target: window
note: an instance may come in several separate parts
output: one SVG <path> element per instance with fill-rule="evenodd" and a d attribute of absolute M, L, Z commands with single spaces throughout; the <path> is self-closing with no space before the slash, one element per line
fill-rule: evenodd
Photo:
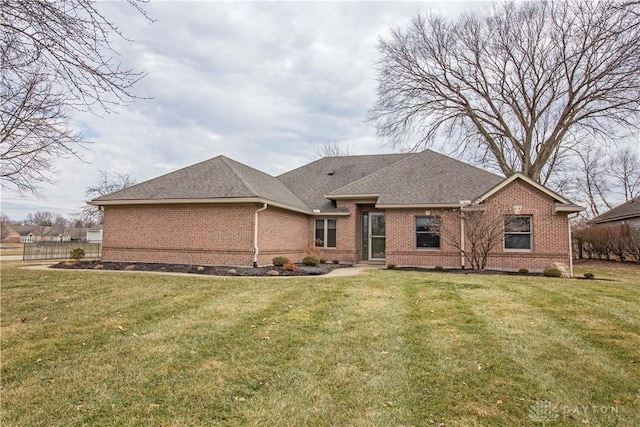
<path fill-rule="evenodd" d="M 336 219 L 315 219 L 315 247 L 336 248 Z"/>
<path fill-rule="evenodd" d="M 426 216 L 424 217 L 416 217 L 416 248 L 440 248 L 440 218 L 431 216 Z"/>
<path fill-rule="evenodd" d="M 531 250 L 532 246 L 531 235 L 531 216 L 505 216 L 504 231 L 504 249 L 523 250 Z"/>

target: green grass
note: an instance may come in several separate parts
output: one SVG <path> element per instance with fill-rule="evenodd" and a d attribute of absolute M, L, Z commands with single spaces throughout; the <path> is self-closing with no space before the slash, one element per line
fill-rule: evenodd
<path fill-rule="evenodd" d="M 112 273 L 22 270 L 7 264 L 2 266 L 2 403 L 1 426 L 216 426 L 258 425 L 263 426 L 509 426 L 572 425 L 640 426 L 640 268 L 578 265 L 578 275 L 590 271 L 603 280 L 569 280 L 527 277 L 463 275 L 378 270 L 348 279 L 224 279 Z"/>

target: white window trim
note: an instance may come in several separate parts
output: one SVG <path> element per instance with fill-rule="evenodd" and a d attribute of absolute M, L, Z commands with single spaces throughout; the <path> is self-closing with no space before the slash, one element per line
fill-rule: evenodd
<path fill-rule="evenodd" d="M 417 218 L 434 218 L 438 219 L 439 223 L 439 227 L 441 230 L 441 226 L 442 220 L 440 216 L 434 215 L 416 215 L 414 218 L 414 231 L 415 237 L 414 246 L 415 250 L 422 251 L 442 251 L 442 236 L 440 233 L 439 236 L 440 238 L 438 247 L 418 247 L 418 233 L 430 233 L 425 231 L 419 232 L 417 229 Z"/>
<path fill-rule="evenodd" d="M 511 232 L 507 233 L 507 231 L 503 229 L 503 236 L 502 240 L 504 252 L 521 253 L 529 253 L 533 252 L 533 215 L 522 214 L 520 215 L 505 215 L 505 223 L 506 221 L 506 217 L 525 217 L 529 218 L 529 232 Z M 506 248 L 506 234 L 514 235 L 512 234 L 529 235 L 530 248 L 528 249 L 510 248 Z"/>

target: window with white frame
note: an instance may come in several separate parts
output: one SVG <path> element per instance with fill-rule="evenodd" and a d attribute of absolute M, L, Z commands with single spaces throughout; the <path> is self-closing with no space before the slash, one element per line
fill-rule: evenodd
<path fill-rule="evenodd" d="M 336 248 L 336 219 L 315 219 L 315 247 Z"/>
<path fill-rule="evenodd" d="M 531 216 L 510 216 L 505 216 L 504 227 L 504 250 L 532 250 L 532 239 Z"/>
<path fill-rule="evenodd" d="M 416 248 L 423 248 L 440 249 L 440 218 L 433 216 L 418 216 L 416 219 Z"/>

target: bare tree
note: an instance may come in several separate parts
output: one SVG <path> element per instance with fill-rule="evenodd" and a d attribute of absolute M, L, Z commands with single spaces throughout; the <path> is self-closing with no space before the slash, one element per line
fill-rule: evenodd
<path fill-rule="evenodd" d="M 616 187 L 622 187 L 625 202 L 631 200 L 640 195 L 640 157 L 638 153 L 628 148 L 618 152 L 608 160 L 608 170 L 611 176 L 616 182 Z"/>
<path fill-rule="evenodd" d="M 53 237 L 58 234 L 63 234 L 67 227 L 67 220 L 60 214 L 48 211 L 37 211 L 37 212 L 28 214 L 25 223 L 28 225 L 33 227 L 36 235 L 43 240 Z"/>
<path fill-rule="evenodd" d="M 9 237 L 9 231 L 10 233 L 8 226 L 11 225 L 12 221 L 10 219 L 8 215 L 3 212 L 0 212 L 0 241 L 3 241 Z"/>
<path fill-rule="evenodd" d="M 588 135 L 611 139 L 638 129 L 640 118 L 640 2 L 568 0 L 564 1 L 533 1 L 498 3 L 488 14 L 465 14 L 456 20 L 438 15 L 416 16 L 406 30 L 394 29 L 389 39 L 381 40 L 378 74 L 378 100 L 370 115 L 382 136 L 391 138 L 395 145 L 409 142 L 417 148 L 444 136 L 457 143 L 458 153 L 470 153 L 509 175 L 518 171 L 545 185 L 553 174 L 555 165 L 575 142 Z"/>
<path fill-rule="evenodd" d="M 110 173 L 103 170 L 99 170 L 99 178 L 94 184 L 86 188 L 85 192 L 85 196 L 88 202 L 98 197 L 113 193 L 129 187 L 136 184 L 136 180 L 130 174 Z M 81 221 L 86 224 L 88 223 L 95 224 L 102 224 L 103 220 L 103 213 L 98 206 L 86 205 L 81 208 L 79 212 L 75 215 L 76 219 Z"/>
<path fill-rule="evenodd" d="M 77 156 L 79 148 L 88 143 L 71 123 L 72 113 L 77 110 L 101 113 L 112 111 L 115 106 L 126 104 L 137 97 L 130 90 L 145 74 L 121 67 L 115 60 L 117 54 L 112 46 L 112 35 L 124 38 L 115 25 L 105 17 L 91 0 L 39 1 L 0 0 L 0 81 L 0 184 L 4 188 L 19 192 L 36 194 L 41 183 L 52 182 L 51 173 L 55 171 L 55 160 L 62 157 Z M 138 0 L 127 1 L 146 17 Z"/>
<path fill-rule="evenodd" d="M 490 252 L 503 240 L 504 232 L 504 224 L 505 218 L 503 209 L 494 209 L 488 210 L 483 206 L 468 206 L 458 210 L 458 215 L 462 219 L 464 227 L 464 245 L 457 233 L 450 230 L 442 229 L 441 231 L 449 243 L 461 252 L 474 270 L 484 270 L 486 266 Z"/>
<path fill-rule="evenodd" d="M 333 141 L 325 144 L 321 148 L 316 148 L 315 155 L 315 159 L 326 157 L 334 157 L 354 155 L 355 152 L 350 145 L 343 146 L 337 143 L 337 141 Z"/>
<path fill-rule="evenodd" d="M 608 180 L 607 158 L 603 150 L 595 147 L 591 144 L 585 144 L 579 149 L 575 150 L 579 166 L 574 174 L 575 186 L 578 194 L 582 196 L 581 198 L 588 206 L 590 216 L 597 216 L 602 212 L 603 208 L 611 209 L 612 205 L 608 200 L 608 195 L 610 191 Z"/>

